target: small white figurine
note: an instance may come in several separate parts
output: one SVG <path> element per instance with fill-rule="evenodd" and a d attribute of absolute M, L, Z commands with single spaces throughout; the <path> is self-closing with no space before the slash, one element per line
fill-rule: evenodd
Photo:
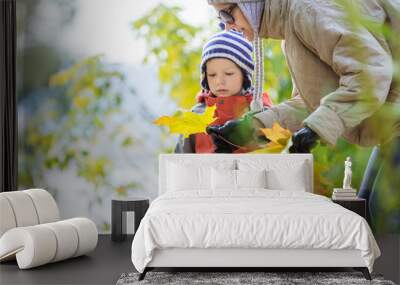
<path fill-rule="evenodd" d="M 343 189 L 352 189 L 351 185 L 352 173 L 351 167 L 352 165 L 351 159 L 352 158 L 348 157 L 347 158 L 344 164 L 345 164 L 344 178 L 343 183 Z"/>

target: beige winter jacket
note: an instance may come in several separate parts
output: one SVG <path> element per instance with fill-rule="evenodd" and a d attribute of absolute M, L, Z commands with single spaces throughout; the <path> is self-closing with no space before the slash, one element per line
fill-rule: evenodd
<path fill-rule="evenodd" d="M 324 142 L 334 146 L 338 138 L 343 137 L 352 143 L 364 146 L 370 146 L 385 142 L 395 135 L 400 135 L 400 86 L 392 83 L 393 69 L 392 51 L 396 53 L 395 57 L 399 60 L 399 46 L 395 47 L 394 43 L 386 41 L 382 34 L 373 34 L 365 28 L 355 32 L 342 20 L 344 13 L 332 0 L 265 0 L 265 7 L 259 34 L 262 38 L 285 39 L 284 50 L 288 66 L 292 77 L 294 88 L 292 98 L 255 116 L 266 126 L 270 127 L 275 120 L 293 132 L 306 125 L 316 132 Z M 395 12 L 400 13 L 400 0 L 359 0 L 361 12 L 379 24 L 389 23 L 400 36 L 400 18 L 396 18 Z M 249 0 L 209 0 L 208 3 L 236 3 Z"/>

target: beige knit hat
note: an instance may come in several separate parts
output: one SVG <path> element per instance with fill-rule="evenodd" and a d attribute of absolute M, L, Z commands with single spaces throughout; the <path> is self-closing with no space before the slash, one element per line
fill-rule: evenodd
<path fill-rule="evenodd" d="M 262 41 L 258 34 L 263 11 L 265 4 L 265 0 L 207 0 L 209 4 L 224 4 L 233 3 L 237 4 L 253 29 L 255 35 L 253 44 L 254 48 L 255 57 L 255 61 L 254 84 L 254 94 L 253 99 L 250 105 L 251 111 L 261 111 L 263 108 L 262 96 L 264 79 L 263 76 L 264 71 L 263 58 L 263 50 Z"/>

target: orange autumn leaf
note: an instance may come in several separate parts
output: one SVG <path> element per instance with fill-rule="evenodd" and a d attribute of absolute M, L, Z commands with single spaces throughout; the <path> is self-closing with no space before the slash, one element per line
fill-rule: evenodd
<path fill-rule="evenodd" d="M 190 134 L 201 133 L 205 133 L 207 126 L 215 120 L 214 115 L 216 106 L 207 107 L 204 113 L 200 114 L 195 113 L 190 111 L 180 111 L 176 112 L 173 116 L 163 116 L 154 121 L 153 123 L 160 126 L 165 126 L 169 128 L 170 134 L 180 134 L 187 138 Z"/>
<path fill-rule="evenodd" d="M 286 148 L 288 143 L 291 138 L 291 132 L 287 129 L 285 129 L 278 124 L 280 123 L 275 122 L 272 127 L 273 128 L 262 128 L 260 129 L 261 131 L 269 141 L 269 143 L 263 148 L 254 151 L 251 153 L 280 153 Z"/>
<path fill-rule="evenodd" d="M 272 127 L 273 128 L 262 128 L 260 129 L 263 133 L 267 139 L 268 139 L 272 142 L 283 145 L 287 145 L 286 144 L 291 137 L 291 132 L 287 129 L 282 128 L 279 124 L 280 123 L 275 122 Z"/>

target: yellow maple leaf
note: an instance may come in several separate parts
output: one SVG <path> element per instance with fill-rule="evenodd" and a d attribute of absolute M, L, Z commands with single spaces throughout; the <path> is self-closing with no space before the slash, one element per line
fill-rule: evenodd
<path fill-rule="evenodd" d="M 278 124 L 280 123 L 275 122 L 272 127 L 273 128 L 262 128 L 260 129 L 261 131 L 270 142 L 263 148 L 254 151 L 251 153 L 281 153 L 286 147 L 288 143 L 291 138 L 291 132 L 287 129 L 285 129 Z"/>
<path fill-rule="evenodd" d="M 206 127 L 215 120 L 214 115 L 216 106 L 207 107 L 204 113 L 200 114 L 195 113 L 190 111 L 180 111 L 176 112 L 173 116 L 163 116 L 154 121 L 153 123 L 160 126 L 164 126 L 168 127 L 171 134 L 182 134 L 186 139 L 190 134 L 201 133 L 206 133 Z"/>

